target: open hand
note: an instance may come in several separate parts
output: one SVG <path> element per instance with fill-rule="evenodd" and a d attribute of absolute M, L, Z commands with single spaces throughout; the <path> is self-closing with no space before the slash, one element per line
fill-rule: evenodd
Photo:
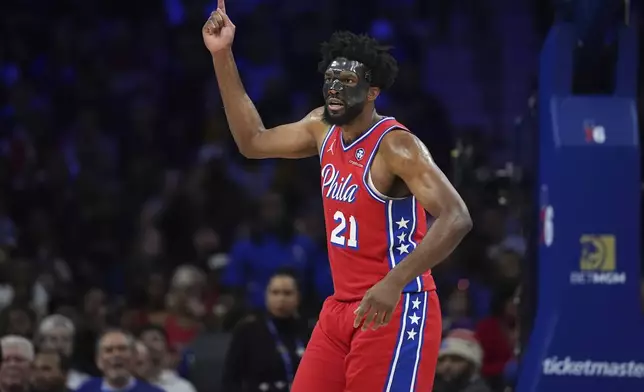
<path fill-rule="evenodd" d="M 211 54 L 230 48 L 234 40 L 235 26 L 226 14 L 225 1 L 223 0 L 218 0 L 218 7 L 216 11 L 212 12 L 202 29 L 202 34 L 205 46 L 209 50 Z"/>
<path fill-rule="evenodd" d="M 387 325 L 390 321 L 401 297 L 402 292 L 402 288 L 390 281 L 384 278 L 367 291 L 355 313 L 354 328 L 358 328 L 362 323 L 362 330 L 365 331 L 370 328 L 374 330 L 380 327 Z"/>

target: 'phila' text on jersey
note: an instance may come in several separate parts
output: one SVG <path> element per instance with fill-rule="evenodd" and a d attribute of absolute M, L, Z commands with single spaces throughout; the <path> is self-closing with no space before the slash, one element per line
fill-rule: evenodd
<path fill-rule="evenodd" d="M 352 183 L 352 174 L 350 174 L 346 177 L 341 176 L 340 173 L 333 164 L 329 163 L 323 167 L 321 172 L 322 178 L 322 189 L 325 197 L 333 200 L 350 203 L 355 202 L 359 187 L 357 183 Z"/>

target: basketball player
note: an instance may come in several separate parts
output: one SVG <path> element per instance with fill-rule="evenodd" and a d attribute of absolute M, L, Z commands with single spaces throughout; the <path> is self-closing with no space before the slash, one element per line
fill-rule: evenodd
<path fill-rule="evenodd" d="M 410 132 L 393 118 L 377 114 L 373 105 L 381 90 L 391 87 L 397 73 L 397 65 L 387 50 L 371 38 L 346 32 L 336 33 L 323 47 L 320 69 L 324 74 L 323 93 L 326 105 L 313 111 L 300 121 L 270 129 L 265 128 L 240 79 L 231 50 L 235 27 L 226 14 L 224 0 L 219 0 L 218 8 L 205 23 L 202 32 L 205 45 L 212 55 L 215 70 L 231 132 L 242 154 L 249 158 L 303 158 L 320 154 L 322 191 L 328 240 L 328 250 L 335 290 L 334 295 L 326 300 L 292 385 L 292 392 L 322 392 L 431 391 L 441 337 L 440 308 L 430 270 L 450 254 L 472 226 L 466 205 L 442 172 L 435 165 L 426 147 Z M 425 209 L 436 219 L 427 234 Z M 285 358 L 284 365 L 287 369 L 291 361 Z"/>

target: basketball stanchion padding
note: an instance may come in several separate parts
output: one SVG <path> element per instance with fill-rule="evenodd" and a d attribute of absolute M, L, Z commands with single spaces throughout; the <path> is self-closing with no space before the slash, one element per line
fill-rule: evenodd
<path fill-rule="evenodd" d="M 538 260 L 538 276 L 537 311 L 533 329 L 521 360 L 517 392 L 570 392 L 638 391 L 644 389 L 644 317 L 641 310 L 640 295 L 640 157 L 636 103 L 627 88 L 637 85 L 634 72 L 625 72 L 621 67 L 628 58 L 634 62 L 635 48 L 629 46 L 635 41 L 626 27 L 622 32 L 615 94 L 607 96 L 576 96 L 572 94 L 572 54 L 576 45 L 573 26 L 559 24 L 552 29 L 542 51 L 540 83 L 540 130 L 538 192 L 537 199 L 540 205 Z M 627 82 L 618 78 L 631 78 Z"/>

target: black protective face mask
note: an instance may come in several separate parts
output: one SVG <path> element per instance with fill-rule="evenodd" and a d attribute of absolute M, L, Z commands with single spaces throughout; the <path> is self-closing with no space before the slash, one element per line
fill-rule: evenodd
<path fill-rule="evenodd" d="M 358 117 L 363 110 L 367 102 L 367 97 L 370 86 L 369 80 L 370 76 L 369 72 L 364 64 L 344 58 L 337 58 L 330 63 L 325 76 L 325 80 L 323 88 L 323 95 L 325 100 L 324 113 L 324 120 L 330 124 L 335 125 L 345 125 L 350 123 Z M 353 82 L 357 77 L 357 83 Z"/>

